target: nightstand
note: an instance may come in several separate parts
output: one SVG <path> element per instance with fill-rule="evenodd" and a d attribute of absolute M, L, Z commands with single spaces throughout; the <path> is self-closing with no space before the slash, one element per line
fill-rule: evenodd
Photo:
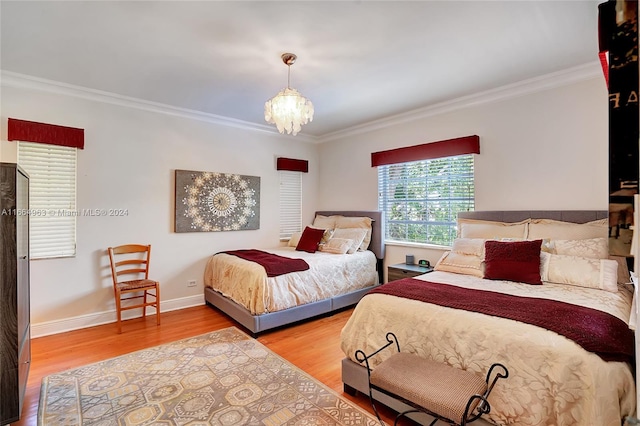
<path fill-rule="evenodd" d="M 389 282 L 405 278 L 417 277 L 416 276 L 431 272 L 434 270 L 433 267 L 427 267 L 419 265 L 414 264 L 410 265 L 408 264 L 402 263 L 388 266 L 388 282 Z"/>

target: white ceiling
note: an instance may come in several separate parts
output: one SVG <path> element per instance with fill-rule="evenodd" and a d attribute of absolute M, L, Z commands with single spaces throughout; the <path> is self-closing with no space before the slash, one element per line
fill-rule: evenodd
<path fill-rule="evenodd" d="M 315 104 L 315 121 L 303 127 L 302 134 L 320 136 L 386 117 L 580 65 L 597 61 L 597 1 L 262 1 L 104 1 L 0 1 L 1 70 L 8 71 L 264 125 L 264 102 L 286 86 L 287 70 L 279 56 L 286 51 L 298 54 L 298 61 L 291 68 L 291 84 Z"/>

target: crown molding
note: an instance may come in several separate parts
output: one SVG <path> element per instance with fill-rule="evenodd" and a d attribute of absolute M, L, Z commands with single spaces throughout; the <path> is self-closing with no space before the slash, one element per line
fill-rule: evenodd
<path fill-rule="evenodd" d="M 312 143 L 317 142 L 318 137 L 310 135 L 299 134 L 295 136 L 281 134 L 272 126 L 257 124 L 241 120 L 203 112 L 135 98 L 104 91 L 64 83 L 8 71 L 0 70 L 0 86 L 19 88 L 51 93 L 104 103 L 151 112 L 210 123 L 218 125 L 274 135 Z"/>
<path fill-rule="evenodd" d="M 21 88 L 52 93 L 132 108 L 235 128 L 269 134 L 310 143 L 322 143 L 370 132 L 474 106 L 501 101 L 564 86 L 591 79 L 602 77 L 602 70 L 599 61 L 589 63 L 474 94 L 435 104 L 347 128 L 319 136 L 300 134 L 294 136 L 280 134 L 274 127 L 203 112 L 125 96 L 112 93 L 2 70 L 0 76 L 0 86 Z"/>
<path fill-rule="evenodd" d="M 599 62 L 594 62 L 574 67 L 564 70 L 525 80 L 474 94 L 435 104 L 399 114 L 372 121 L 320 136 L 317 142 L 322 143 L 378 130 L 433 116 L 479 105 L 501 101 L 517 97 L 536 93 L 596 78 L 603 78 L 602 69 Z"/>

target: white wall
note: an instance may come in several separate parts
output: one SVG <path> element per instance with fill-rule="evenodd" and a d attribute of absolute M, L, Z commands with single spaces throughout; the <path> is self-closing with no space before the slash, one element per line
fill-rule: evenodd
<path fill-rule="evenodd" d="M 607 90 L 603 78 L 601 76 L 562 87 L 469 107 L 452 112 L 426 117 L 410 122 L 327 142 L 320 146 L 321 179 L 319 205 L 323 209 L 375 209 L 377 205 L 377 170 L 371 166 L 369 153 L 384 150 L 476 134 L 480 136 L 480 153 L 475 159 L 476 210 L 607 209 L 608 165 L 608 117 Z M 385 264 L 403 263 L 405 254 L 414 254 L 417 259 L 428 259 L 433 263 L 438 260 L 443 251 L 405 246 L 387 246 Z"/>
<path fill-rule="evenodd" d="M 161 282 L 163 310 L 203 303 L 203 272 L 207 258 L 216 251 L 252 247 L 272 247 L 278 245 L 278 176 L 275 167 L 275 156 L 284 156 L 309 160 L 310 173 L 303 176 L 304 206 L 304 221 L 311 222 L 316 206 L 319 169 L 317 146 L 296 138 L 229 127 L 132 108 L 16 87 L 3 87 L 1 103 L 1 161 L 16 162 L 15 143 L 6 141 L 7 117 L 85 128 L 85 149 L 78 152 L 77 205 L 78 209 L 117 208 L 128 209 L 127 217 L 77 217 L 77 255 L 72 258 L 31 261 L 31 314 L 33 335 L 115 320 L 112 286 L 105 249 L 109 246 L 127 243 L 152 243 L 151 275 Z M 200 233 L 174 233 L 174 169 L 223 172 L 261 177 L 261 207 L 260 230 Z M 197 287 L 186 288 L 189 279 L 197 280 Z"/>
<path fill-rule="evenodd" d="M 227 249 L 278 245 L 278 186 L 274 158 L 279 155 L 310 160 L 310 173 L 304 176 L 304 223 L 310 222 L 315 209 L 377 209 L 377 170 L 369 165 L 371 152 L 474 134 L 481 137 L 481 154 L 476 157 L 476 209 L 606 209 L 608 176 L 607 91 L 602 78 L 595 78 L 563 87 L 473 106 L 315 145 L 294 138 L 229 127 L 137 109 L 25 88 L 2 87 L 0 139 L 0 161 L 15 161 L 15 143 L 6 141 L 7 117 L 85 128 L 86 149 L 79 152 L 78 179 L 78 209 L 125 208 L 130 212 L 128 217 L 78 217 L 78 254 L 73 258 L 32 261 L 32 322 L 35 335 L 114 320 L 113 299 L 105 251 L 108 246 L 131 242 L 147 242 L 153 244 L 152 275 L 161 281 L 165 310 L 202 302 L 204 264 L 210 254 Z M 227 172 L 261 177 L 261 230 L 252 231 L 174 234 L 174 169 Z M 443 250 L 406 246 L 387 246 L 386 264 L 402 263 L 406 253 L 435 263 Z M 197 279 L 198 287 L 186 288 L 187 280 Z"/>

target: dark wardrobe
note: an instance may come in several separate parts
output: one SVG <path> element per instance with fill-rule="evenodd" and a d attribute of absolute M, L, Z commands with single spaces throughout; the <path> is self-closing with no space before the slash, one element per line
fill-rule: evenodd
<path fill-rule="evenodd" d="M 0 377 L 0 425 L 15 422 L 20 418 L 30 364 L 30 294 L 29 261 L 29 177 L 18 165 L 9 163 L 0 163 Z"/>

